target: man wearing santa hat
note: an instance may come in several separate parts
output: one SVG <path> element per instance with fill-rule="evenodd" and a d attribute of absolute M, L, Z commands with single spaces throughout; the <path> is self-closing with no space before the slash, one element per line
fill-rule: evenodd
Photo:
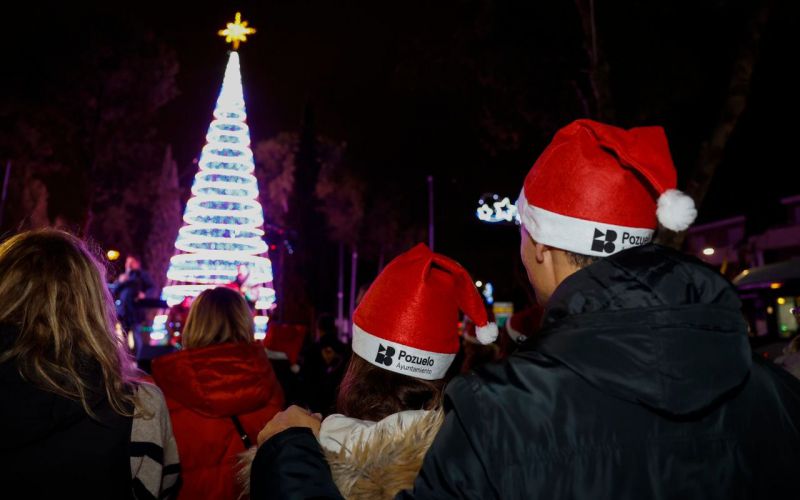
<path fill-rule="evenodd" d="M 788 374 L 750 353 L 746 325 L 735 290 L 717 271 L 686 255 L 650 243 L 658 224 L 675 231 L 685 230 L 697 216 L 692 200 L 676 189 L 676 175 L 663 129 L 651 126 L 626 130 L 588 120 L 578 120 L 560 130 L 527 175 L 518 205 L 522 226 L 521 254 L 529 278 L 546 312 L 537 342 L 524 344 L 505 362 L 452 380 L 445 393 L 446 420 L 427 454 L 413 489 L 399 493 L 397 498 L 557 498 L 672 499 L 795 498 L 797 493 L 796 472 L 800 459 L 800 385 Z M 300 419 L 288 419 L 285 426 L 303 425 Z"/>

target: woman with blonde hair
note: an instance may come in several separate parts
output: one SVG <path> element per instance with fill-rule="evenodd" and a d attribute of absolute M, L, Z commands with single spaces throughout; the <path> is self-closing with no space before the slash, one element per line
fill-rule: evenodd
<path fill-rule="evenodd" d="M 193 302 L 182 335 L 184 350 L 156 359 L 153 364 L 153 376 L 166 397 L 182 461 L 183 485 L 179 498 L 196 499 L 233 499 L 239 496 L 240 490 L 235 481 L 237 455 L 256 443 L 257 432 L 283 407 L 283 393 L 262 345 L 254 342 L 253 316 L 244 298 L 237 291 L 222 287 L 203 291 Z"/>
<path fill-rule="evenodd" d="M 60 497 L 77 498 L 168 498 L 178 483 L 178 456 L 163 396 L 155 386 L 138 382 L 134 366 L 120 338 L 114 332 L 115 313 L 102 268 L 81 240 L 67 233 L 48 229 L 17 234 L 0 244 L 0 414 L 0 470 L 4 490 L 21 492 L 28 498 Z"/>

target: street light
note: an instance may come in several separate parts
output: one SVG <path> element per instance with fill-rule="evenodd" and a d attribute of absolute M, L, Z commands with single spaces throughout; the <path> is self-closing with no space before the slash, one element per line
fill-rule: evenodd
<path fill-rule="evenodd" d="M 715 249 L 712 247 L 707 247 L 702 250 L 703 255 L 710 256 L 715 254 Z"/>

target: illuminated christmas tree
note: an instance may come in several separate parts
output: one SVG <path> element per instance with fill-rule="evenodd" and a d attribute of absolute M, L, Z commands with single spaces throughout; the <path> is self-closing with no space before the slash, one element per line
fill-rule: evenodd
<path fill-rule="evenodd" d="M 186 297 L 195 297 L 203 290 L 234 282 L 243 270 L 250 274 L 246 282 L 248 296 L 256 302 L 256 309 L 268 309 L 276 297 L 272 285 L 272 269 L 263 237 L 263 211 L 258 199 L 259 191 L 254 172 L 254 163 L 246 117 L 238 54 L 235 50 L 230 53 L 221 89 L 198 164 L 199 166 L 183 216 L 184 223 L 175 242 L 176 254 L 171 258 L 167 276 L 170 284 L 163 289 L 162 298 L 170 305 L 178 304 Z M 255 32 L 236 13 L 236 21 L 220 32 L 237 49 L 240 41 L 245 41 L 247 35 Z M 265 318 L 257 318 L 258 330 L 265 326 Z"/>

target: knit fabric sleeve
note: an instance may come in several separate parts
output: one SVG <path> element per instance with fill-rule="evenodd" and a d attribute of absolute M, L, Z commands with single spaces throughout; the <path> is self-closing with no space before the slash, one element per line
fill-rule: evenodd
<path fill-rule="evenodd" d="M 143 383 L 138 388 L 136 414 L 132 425 L 130 449 L 131 470 L 133 481 L 133 492 L 136 499 L 143 500 L 171 498 L 176 497 L 180 482 L 180 465 L 177 446 L 173 433 L 168 409 L 162 392 L 154 385 Z"/>

